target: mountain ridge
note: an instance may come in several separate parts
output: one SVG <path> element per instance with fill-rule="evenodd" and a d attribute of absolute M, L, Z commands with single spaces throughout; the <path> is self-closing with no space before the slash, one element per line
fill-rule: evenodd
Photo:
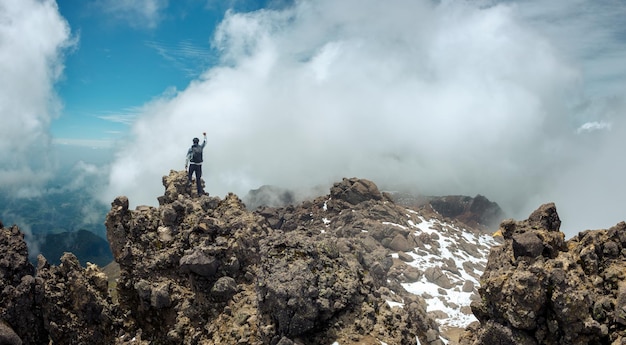
<path fill-rule="evenodd" d="M 39 255 L 36 269 L 29 262 L 24 236 L 16 226 L 0 229 L 0 271 L 4 278 L 0 287 L 0 335 L 16 343 L 111 344 L 353 344 L 462 344 L 505 343 L 524 338 L 525 344 L 571 342 L 564 330 L 581 333 L 586 341 L 620 340 L 624 331 L 619 311 L 625 299 L 619 291 L 587 287 L 587 291 L 606 292 L 593 307 L 594 315 L 569 316 L 561 309 L 541 303 L 524 303 L 538 291 L 527 277 L 546 263 L 583 282 L 606 281 L 618 288 L 624 276 L 605 272 L 618 272 L 622 245 L 626 242 L 626 224 L 601 232 L 586 232 L 566 243 L 554 205 L 544 204 L 525 221 L 503 220 L 499 230 L 503 238 L 493 238 L 487 228 L 474 229 L 463 222 L 451 222 L 428 203 L 415 210 L 395 203 L 390 193 L 380 192 L 372 181 L 350 177 L 334 184 L 326 195 L 285 207 L 263 207 L 251 212 L 234 193 L 222 198 L 196 194 L 183 171 L 172 171 L 162 179 L 165 190 L 158 207 L 140 206 L 131 211 L 127 197 L 116 197 L 106 218 L 107 237 L 118 269 L 118 279 L 110 286 L 108 276 L 96 265 L 81 266 L 75 255 L 66 252 L 55 266 Z M 565 307 L 583 311 L 584 304 L 560 299 L 550 290 L 536 295 L 553 297 Z M 461 215 L 472 200 L 460 197 L 461 205 Z M 556 281 L 556 273 L 546 273 L 542 281 Z M 552 314 L 559 315 L 549 327 L 543 324 Z M 568 295 L 585 297 L 575 290 L 561 290 Z M 465 329 L 457 341 L 452 328 Z M 501 285 L 501 276 L 508 277 L 512 285 Z M 582 262 L 584 267 L 569 274 L 568 267 L 575 268 Z M 559 336 L 546 337 L 546 328 Z"/>

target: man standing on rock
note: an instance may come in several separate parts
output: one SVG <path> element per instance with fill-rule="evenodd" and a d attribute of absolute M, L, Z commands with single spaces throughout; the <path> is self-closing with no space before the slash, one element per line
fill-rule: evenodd
<path fill-rule="evenodd" d="M 188 176 L 188 181 L 190 185 L 191 183 L 192 176 L 195 172 L 196 183 L 198 196 L 205 194 L 203 193 L 201 182 L 203 157 L 202 156 L 204 147 L 205 147 L 207 138 L 205 132 L 203 132 L 204 141 L 200 146 L 198 138 L 193 138 L 193 144 L 188 151 L 185 164 L 185 170 L 189 165 Z"/>

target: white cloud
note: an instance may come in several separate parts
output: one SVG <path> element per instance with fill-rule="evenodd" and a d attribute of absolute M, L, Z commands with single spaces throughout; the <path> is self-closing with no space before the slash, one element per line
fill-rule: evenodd
<path fill-rule="evenodd" d="M 160 178 L 171 169 L 183 169 L 185 154 L 192 138 L 207 130 L 209 137 L 203 167 L 209 193 L 221 195 L 231 191 L 242 194 L 265 183 L 288 187 L 325 185 L 348 175 L 372 179 L 383 188 L 411 187 L 429 194 L 482 194 L 498 202 L 517 217 L 524 217 L 541 202 L 558 201 L 579 177 L 590 153 L 621 142 L 617 123 L 607 134 L 614 139 L 591 142 L 575 131 L 586 122 L 600 121 L 616 123 L 611 117 L 624 115 L 612 105 L 602 113 L 590 113 L 587 104 L 599 104 L 604 96 L 615 95 L 615 83 L 605 95 L 594 77 L 597 55 L 587 56 L 583 52 L 596 46 L 591 44 L 592 31 L 581 46 L 574 40 L 559 41 L 566 29 L 577 28 L 579 32 L 595 30 L 591 17 L 572 15 L 565 6 L 540 7 L 536 1 L 488 5 L 462 1 L 395 0 L 390 2 L 353 0 L 298 1 L 290 8 L 243 13 L 228 13 L 215 34 L 215 46 L 221 53 L 221 63 L 207 71 L 185 89 L 149 103 L 133 125 L 131 142 L 119 153 L 112 167 L 107 199 L 124 193 L 136 204 L 154 204 L 163 191 Z M 603 46 L 619 55 L 625 43 L 606 38 Z M 583 217 L 575 203 L 563 212 L 562 217 Z M 553 10 L 561 11 L 560 21 L 552 21 Z M 594 8 L 594 1 L 577 0 Z M 599 166 L 606 162 L 597 156 Z M 589 97 L 599 98 L 586 104 Z"/>
<path fill-rule="evenodd" d="M 168 7 L 169 0 L 99 0 L 98 5 L 105 11 L 111 14 L 117 18 L 124 21 L 130 26 L 135 27 L 155 28 L 162 19 L 164 9 Z"/>
<path fill-rule="evenodd" d="M 54 82 L 61 76 L 63 69 L 63 52 L 74 44 L 67 22 L 60 16 L 56 3 L 50 0 L 43 1 L 27 0 L 6 0 L 0 6 L 0 73 L 2 80 L 0 87 L 0 160 L 3 164 L 0 168 L 0 188 L 22 188 L 29 189 L 31 185 L 50 177 L 49 168 L 55 163 L 48 155 L 50 139 L 48 130 L 51 119 L 57 115 L 60 105 L 53 88 Z"/>
<path fill-rule="evenodd" d="M 589 132 L 599 130 L 608 130 L 611 128 L 611 124 L 607 122 L 599 121 L 595 121 L 591 122 L 587 122 L 585 123 L 577 129 L 577 133 Z"/>

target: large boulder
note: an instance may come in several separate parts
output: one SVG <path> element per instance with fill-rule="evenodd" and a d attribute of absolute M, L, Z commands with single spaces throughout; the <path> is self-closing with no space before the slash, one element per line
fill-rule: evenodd
<path fill-rule="evenodd" d="M 375 290 L 377 286 L 364 283 L 359 276 L 362 268 L 356 260 L 351 260 L 338 252 L 334 244 L 327 239 L 315 239 L 293 232 L 285 234 L 278 233 L 262 242 L 261 253 L 262 258 L 258 280 L 259 300 L 261 311 L 271 316 L 276 324 L 279 334 L 290 338 L 301 336 L 324 324 L 332 317 L 342 311 L 359 305 L 367 298 L 367 294 Z"/>
<path fill-rule="evenodd" d="M 379 191 L 376 185 L 371 181 L 365 179 L 351 178 L 349 179 L 345 178 L 340 182 L 334 184 L 330 191 L 330 198 L 336 200 L 342 200 L 352 205 L 356 205 L 367 200 L 382 200 L 383 196 Z"/>
<path fill-rule="evenodd" d="M 219 260 L 212 256 L 208 255 L 201 250 L 192 250 L 190 253 L 184 256 L 180 260 L 180 266 L 181 272 L 186 273 L 192 272 L 201 276 L 208 277 L 213 277 L 217 272 L 219 265 Z"/>
<path fill-rule="evenodd" d="M 504 218 L 504 213 L 497 203 L 488 200 L 485 196 L 477 195 L 475 197 L 456 195 L 439 197 L 428 197 L 427 203 L 439 214 L 447 218 L 460 221 L 471 227 L 478 228 L 490 228 L 497 227 L 498 223 Z"/>

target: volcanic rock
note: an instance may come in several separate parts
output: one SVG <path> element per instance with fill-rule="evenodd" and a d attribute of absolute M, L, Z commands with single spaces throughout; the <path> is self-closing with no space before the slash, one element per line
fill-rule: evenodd
<path fill-rule="evenodd" d="M 522 221 L 506 220 L 501 223 L 500 230 L 505 240 L 503 244 L 492 248 L 479 290 L 481 298 L 472 303 L 472 310 L 479 322 L 468 327 L 461 338 L 460 344 L 623 344 L 626 340 L 626 326 L 624 321 L 626 264 L 626 223 L 622 222 L 607 230 L 584 231 L 567 241 L 559 230 L 561 223 L 554 204 L 545 204 L 531 214 L 527 220 Z"/>
<path fill-rule="evenodd" d="M 437 267 L 429 267 L 424 273 L 427 280 L 434 283 L 439 286 L 445 289 L 448 289 L 452 287 L 452 284 L 447 276 L 442 272 L 441 268 Z"/>
<path fill-rule="evenodd" d="M 0 321 L 0 344 L 7 345 L 22 345 L 22 341 L 9 325 L 2 321 Z"/>
<path fill-rule="evenodd" d="M 498 226 L 504 217 L 504 211 L 500 208 L 498 204 L 489 200 L 485 196 L 477 195 L 474 197 L 458 195 L 440 196 L 427 196 L 413 195 L 409 193 L 392 193 L 392 198 L 399 204 L 419 209 L 424 212 L 432 211 L 443 217 L 452 221 L 458 221 L 472 228 L 481 229 L 491 229 Z"/>
<path fill-rule="evenodd" d="M 74 255 L 66 252 L 61 258 L 61 264 L 57 266 L 49 266 L 43 257 L 39 257 L 40 263 L 36 276 L 41 279 L 43 290 L 39 307 L 43 312 L 43 320 L 53 344 L 83 344 L 114 343 L 115 336 L 110 330 L 114 323 L 115 316 L 106 287 L 102 285 L 100 271 L 94 268 L 84 269 Z"/>
<path fill-rule="evenodd" d="M 382 200 L 382 195 L 379 191 L 377 186 L 371 181 L 364 179 L 351 178 L 349 179 L 344 178 L 342 182 L 334 184 L 330 191 L 330 195 L 331 199 L 344 201 L 352 205 L 356 205 L 367 200 Z"/>
<path fill-rule="evenodd" d="M 41 279 L 35 277 L 35 269 L 28 260 L 28 251 L 24 236 L 16 225 L 9 228 L 0 227 L 0 278 L 0 314 L 3 337 L 8 344 L 38 344 L 46 342 L 48 338 L 48 333 L 44 326 L 42 310 L 36 306 L 40 303 L 43 293 Z"/>

